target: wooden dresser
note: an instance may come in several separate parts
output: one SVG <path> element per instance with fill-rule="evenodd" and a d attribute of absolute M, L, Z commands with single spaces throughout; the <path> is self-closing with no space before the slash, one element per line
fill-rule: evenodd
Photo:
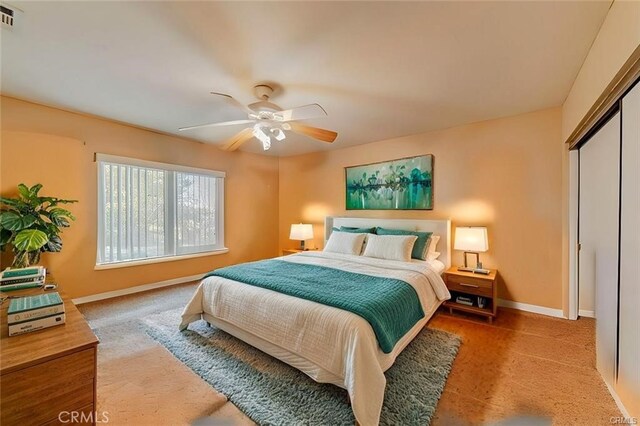
<path fill-rule="evenodd" d="M 13 337 L 8 337 L 7 311 L 11 299 L 4 300 L 1 307 L 0 362 L 0 422 L 3 426 L 18 425 L 31 425 L 73 423 L 95 424 L 96 417 L 97 347 L 99 342 L 82 315 L 71 301 L 59 290 L 64 302 L 66 314 L 66 324 Z M 1 293 L 2 297 L 40 294 L 44 291 L 40 289 L 23 290 Z M 70 421 L 76 411 L 75 422 Z"/>

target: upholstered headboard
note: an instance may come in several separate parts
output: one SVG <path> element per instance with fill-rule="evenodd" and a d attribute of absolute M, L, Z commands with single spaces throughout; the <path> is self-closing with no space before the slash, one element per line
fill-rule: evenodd
<path fill-rule="evenodd" d="M 386 219 L 326 216 L 325 221 L 325 245 L 331 233 L 333 226 L 339 228 L 340 226 L 353 227 L 382 227 L 392 229 L 397 229 L 417 231 L 430 232 L 441 237 L 438 243 L 437 249 L 441 254 L 438 260 L 444 263 L 448 269 L 451 265 L 451 220 L 431 220 L 409 219 Z"/>

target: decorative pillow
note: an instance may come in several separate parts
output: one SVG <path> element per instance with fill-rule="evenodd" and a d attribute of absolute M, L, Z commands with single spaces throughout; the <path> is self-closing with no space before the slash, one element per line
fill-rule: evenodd
<path fill-rule="evenodd" d="M 347 254 L 356 255 L 360 255 L 362 251 L 362 248 L 366 235 L 365 233 L 352 233 L 337 231 L 333 231 L 330 236 L 323 251 L 329 252 Z"/>
<path fill-rule="evenodd" d="M 437 244 L 440 238 L 440 236 L 436 235 L 431 235 L 427 243 L 428 251 L 427 249 L 427 253 L 436 252 L 437 247 Z"/>
<path fill-rule="evenodd" d="M 411 255 L 413 247 L 418 237 L 414 235 L 385 235 L 367 234 L 367 244 L 363 254 L 364 256 L 392 260 L 398 260 L 407 262 L 411 260 Z"/>
<path fill-rule="evenodd" d="M 376 232 L 376 227 L 369 228 L 365 228 L 349 227 L 341 226 L 339 230 L 339 231 L 343 232 L 358 233 L 368 233 L 375 234 Z"/>
<path fill-rule="evenodd" d="M 411 257 L 415 259 L 425 260 L 426 258 L 428 245 L 427 243 L 432 234 L 431 232 L 425 232 L 402 230 L 382 228 L 377 228 L 377 235 L 415 235 L 417 239 L 413 247 Z"/>
<path fill-rule="evenodd" d="M 427 253 L 427 260 L 437 260 L 441 253 L 439 252 L 431 252 Z"/>

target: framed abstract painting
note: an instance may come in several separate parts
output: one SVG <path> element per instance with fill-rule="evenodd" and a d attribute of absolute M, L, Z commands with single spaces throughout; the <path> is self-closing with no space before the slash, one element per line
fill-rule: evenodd
<path fill-rule="evenodd" d="M 433 174 L 434 158 L 431 154 L 382 162 L 355 166 L 345 168 L 346 196 L 346 210 L 433 210 Z"/>

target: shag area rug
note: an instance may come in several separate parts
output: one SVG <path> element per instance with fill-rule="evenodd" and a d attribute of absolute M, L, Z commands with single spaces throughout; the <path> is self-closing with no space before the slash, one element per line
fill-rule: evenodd
<path fill-rule="evenodd" d="M 261 425 L 353 425 L 355 422 L 346 391 L 333 385 L 317 383 L 303 373 L 226 333 L 214 327 L 208 327 L 204 321 L 193 322 L 185 332 L 179 332 L 180 310 L 172 310 L 144 318 L 143 321 L 148 334 L 168 349 L 172 354 L 225 396 L 252 420 Z M 386 372 L 387 384 L 380 425 L 429 425 L 460 345 L 460 337 L 443 331 L 425 328 L 403 352 L 392 367 Z"/>

